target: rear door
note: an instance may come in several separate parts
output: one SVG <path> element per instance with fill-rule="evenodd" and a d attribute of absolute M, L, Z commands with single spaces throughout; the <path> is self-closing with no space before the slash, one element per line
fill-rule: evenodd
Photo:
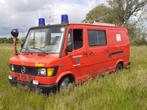
<path fill-rule="evenodd" d="M 112 70 L 115 70 L 116 66 L 116 64 L 120 61 L 127 61 L 130 59 L 126 56 L 129 56 L 129 41 L 127 36 L 127 32 L 125 30 L 121 29 L 110 29 L 108 30 L 109 32 L 108 31 L 109 39 L 108 37 L 109 45 L 109 50 L 110 58 L 109 56 L 110 60 L 110 65 L 111 65 L 110 69 Z"/>

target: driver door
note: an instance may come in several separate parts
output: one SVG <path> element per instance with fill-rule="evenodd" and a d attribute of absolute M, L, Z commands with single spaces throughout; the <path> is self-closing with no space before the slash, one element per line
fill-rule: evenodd
<path fill-rule="evenodd" d="M 88 68 L 86 68 L 88 64 L 87 65 L 86 59 L 87 61 L 87 57 L 84 54 L 87 49 L 86 44 L 85 46 L 86 42 L 85 44 L 86 41 L 84 33 L 85 30 L 82 28 L 75 28 L 77 29 L 73 28 L 75 29 L 70 29 L 68 33 L 67 48 L 66 47 L 67 55 L 68 59 L 70 59 L 73 70 L 74 68 L 75 73 L 74 73 L 78 79 L 79 82 L 83 82 L 84 81 L 90 77 L 89 75 L 89 71 Z"/>

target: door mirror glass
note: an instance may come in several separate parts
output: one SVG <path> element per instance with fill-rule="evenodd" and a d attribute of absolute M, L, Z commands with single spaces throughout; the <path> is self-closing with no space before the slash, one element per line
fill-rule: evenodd
<path fill-rule="evenodd" d="M 11 31 L 11 35 L 15 38 L 17 38 L 19 34 L 19 33 L 18 29 L 14 29 Z"/>
<path fill-rule="evenodd" d="M 68 45 L 66 49 L 67 54 L 68 52 L 72 52 L 72 45 Z"/>

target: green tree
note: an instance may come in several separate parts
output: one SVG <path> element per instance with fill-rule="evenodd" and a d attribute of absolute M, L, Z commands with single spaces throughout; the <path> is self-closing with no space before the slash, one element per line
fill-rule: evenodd
<path fill-rule="evenodd" d="M 140 10 L 141 11 L 142 11 L 147 2 L 147 0 L 108 0 L 109 5 L 113 8 L 113 13 L 115 13 L 116 21 L 115 19 L 116 24 L 120 24 L 121 25 L 126 24 L 124 25 L 128 24 L 129 19 L 133 16 L 136 16 Z"/>
<path fill-rule="evenodd" d="M 85 18 L 84 22 L 91 22 L 89 23 L 98 22 L 105 22 L 112 23 L 114 19 L 112 15 L 112 9 L 111 8 L 104 5 L 104 4 L 100 4 L 102 5 L 99 5 L 90 11 L 87 15 L 86 20 Z"/>
<path fill-rule="evenodd" d="M 143 10 L 144 6 L 147 4 L 147 0 L 107 0 L 109 6 L 101 5 L 99 5 L 95 8 L 90 11 L 87 15 L 85 20 L 84 21 L 88 22 L 92 22 L 96 21 L 113 23 L 119 25 L 127 25 L 128 23 L 128 22 L 132 16 L 136 16 L 138 12 Z"/>
<path fill-rule="evenodd" d="M 83 21 L 86 22 L 92 23 L 95 22 L 103 22 L 110 23 L 122 26 L 124 25 L 128 27 L 129 31 L 129 35 L 131 40 L 131 43 L 134 44 L 141 45 L 145 43 L 144 37 L 142 37 L 144 34 L 142 32 L 141 26 L 140 26 L 137 24 L 141 21 L 143 23 L 141 19 L 143 14 L 144 16 L 146 12 L 145 11 L 147 10 L 145 10 L 147 6 L 147 0 L 107 0 L 107 3 L 109 4 L 105 5 L 103 4 L 99 5 L 90 11 L 87 15 L 85 20 Z M 137 18 L 136 20 L 132 19 L 133 17 Z"/>

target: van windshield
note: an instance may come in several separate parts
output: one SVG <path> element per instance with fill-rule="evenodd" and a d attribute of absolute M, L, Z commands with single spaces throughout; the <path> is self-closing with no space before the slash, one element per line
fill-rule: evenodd
<path fill-rule="evenodd" d="M 65 27 L 63 27 L 59 26 L 61 27 L 54 26 L 56 27 L 52 27 L 40 29 L 33 29 L 29 31 L 27 38 L 22 48 L 22 52 L 29 52 L 33 53 L 37 52 L 38 54 L 38 52 L 43 53 L 59 53 L 61 49 L 62 45 L 63 38 L 65 30 Z"/>

